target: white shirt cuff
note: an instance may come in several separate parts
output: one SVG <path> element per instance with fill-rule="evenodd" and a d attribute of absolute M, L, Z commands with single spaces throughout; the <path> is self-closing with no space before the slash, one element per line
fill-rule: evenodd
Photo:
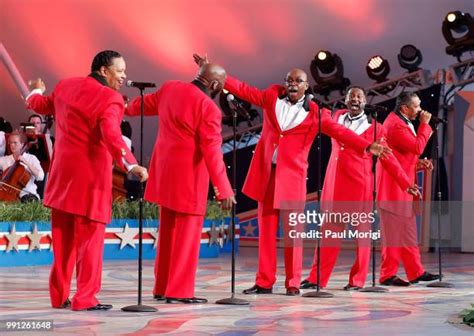
<path fill-rule="evenodd" d="M 38 88 L 37 89 L 33 89 L 25 98 L 26 102 L 32 95 L 37 94 L 43 95 L 43 93 L 42 89 Z"/>
<path fill-rule="evenodd" d="M 130 164 L 127 162 L 126 162 L 124 158 L 122 158 L 122 162 L 123 162 L 125 169 L 126 167 L 127 172 L 129 172 L 135 167 L 139 165 L 137 164 Z"/>

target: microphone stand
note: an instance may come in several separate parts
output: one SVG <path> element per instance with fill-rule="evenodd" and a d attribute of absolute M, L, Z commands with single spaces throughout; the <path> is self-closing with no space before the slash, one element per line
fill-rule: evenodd
<path fill-rule="evenodd" d="M 439 150 L 438 131 L 437 133 L 439 123 L 435 123 L 435 127 L 433 127 L 434 135 L 435 152 L 434 155 L 435 160 L 434 161 L 434 169 L 436 176 L 436 183 L 438 191 L 437 194 L 437 225 L 438 229 L 437 242 L 438 257 L 439 275 L 439 281 L 433 282 L 427 285 L 427 287 L 444 288 L 451 288 L 455 286 L 451 283 L 442 281 L 443 276 L 442 273 L 442 264 L 441 241 L 441 203 L 442 197 L 441 184 L 439 164 Z"/>
<path fill-rule="evenodd" d="M 138 258 L 138 301 L 136 305 L 132 305 L 120 308 L 122 311 L 131 312 L 155 312 L 158 310 L 156 308 L 142 304 L 142 255 L 143 239 L 142 237 L 143 231 L 143 184 L 141 181 L 139 191 L 140 196 L 139 199 L 139 235 Z M 139 160 L 141 167 L 143 164 L 143 140 L 144 110 L 144 93 L 145 87 L 138 87 L 140 91 L 141 103 L 140 126 L 140 155 Z"/>
<path fill-rule="evenodd" d="M 369 287 L 365 287 L 359 290 L 359 292 L 366 292 L 381 293 L 388 292 L 388 289 L 383 287 L 377 286 L 375 284 L 376 256 L 375 258 L 376 252 L 375 240 L 371 238 L 371 246 L 372 276 L 372 285 Z M 376 172 L 377 156 L 373 155 L 372 158 L 373 185 L 372 198 L 372 210 L 374 214 L 374 229 L 377 222 L 377 215 L 376 202 L 377 198 L 376 181 Z M 373 117 L 373 125 L 374 129 L 373 142 L 375 143 L 377 140 L 377 118 L 378 116 L 376 107 L 370 112 L 369 110 L 369 117 Z"/>
<path fill-rule="evenodd" d="M 235 204 L 232 204 L 231 213 L 231 228 L 230 232 L 231 238 L 231 295 L 230 297 L 218 300 L 215 302 L 216 304 L 231 305 L 249 305 L 249 301 L 235 297 L 235 228 L 236 206 Z M 237 108 L 235 105 L 232 109 L 233 115 L 233 122 L 232 127 L 233 135 L 232 168 L 232 184 L 234 195 L 237 196 L 236 181 L 236 169 L 237 165 L 236 161 L 237 149 L 236 145 L 237 139 L 237 133 L 236 129 L 237 125 Z"/>
<path fill-rule="evenodd" d="M 319 166 L 317 180 L 317 198 L 319 205 L 319 210 L 321 210 L 322 178 L 322 145 L 321 122 L 321 105 L 318 104 L 318 135 L 317 133 L 318 140 L 317 145 L 318 143 L 318 160 Z M 303 294 L 302 297 L 330 298 L 334 297 L 333 293 L 325 292 L 321 291 L 320 282 L 320 261 L 321 257 L 320 244 L 320 233 L 317 237 L 317 274 L 316 291 L 313 291 Z M 318 232 L 321 233 L 320 229 Z"/>

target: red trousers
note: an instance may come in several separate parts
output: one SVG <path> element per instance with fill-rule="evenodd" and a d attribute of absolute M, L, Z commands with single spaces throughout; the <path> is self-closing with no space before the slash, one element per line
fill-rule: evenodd
<path fill-rule="evenodd" d="M 195 285 L 195 277 L 198 263 L 202 229 L 204 217 L 200 215 L 195 215 L 180 213 L 164 207 L 160 207 L 160 216 L 158 246 L 155 264 L 155 283 L 153 294 L 174 298 L 190 298 L 194 297 Z"/>
<path fill-rule="evenodd" d="M 272 169 L 269 185 L 263 202 L 258 202 L 258 218 L 259 238 L 258 271 L 256 275 L 256 284 L 261 287 L 266 288 L 271 288 L 276 281 L 277 259 L 277 236 L 280 213 L 280 209 L 274 209 L 275 169 Z M 292 228 L 288 224 L 287 210 L 282 212 L 285 241 L 284 253 L 286 274 L 285 285 L 286 288 L 293 287 L 299 288 L 301 279 L 303 249 L 301 240 L 292 240 L 288 239 L 289 232 Z"/>
<path fill-rule="evenodd" d="M 99 303 L 95 295 L 100 291 L 101 285 L 103 251 L 106 225 L 103 223 L 93 221 L 85 217 L 64 212 L 56 209 L 52 209 L 51 217 L 53 250 L 54 259 L 50 275 L 49 286 L 52 307 L 57 308 L 61 306 L 70 295 L 71 280 L 74 266 L 76 266 L 77 291 L 72 300 L 72 310 L 80 310 L 95 306 Z"/>
<path fill-rule="evenodd" d="M 412 281 L 423 274 L 425 270 L 421 262 L 420 252 L 417 244 L 416 219 L 414 215 L 411 217 L 404 217 L 385 210 L 381 209 L 380 214 L 382 225 L 382 258 L 380 276 L 380 283 L 397 274 L 400 261 L 403 262 L 408 281 Z"/>
<path fill-rule="evenodd" d="M 321 246 L 320 251 L 320 287 L 324 288 L 327 286 L 329 279 L 337 260 L 340 250 L 341 239 L 337 238 L 328 238 L 323 234 L 320 242 Z M 369 267 L 370 255 L 370 240 L 364 239 L 357 239 L 356 257 L 351 269 L 349 277 L 349 284 L 353 286 L 364 287 Z M 310 273 L 306 279 L 308 281 L 312 283 L 317 283 L 317 250 L 315 250 L 314 258 Z M 324 230 L 329 229 L 333 232 L 341 232 L 348 229 L 347 227 L 341 224 L 323 224 L 321 232 L 325 233 Z M 369 229 L 370 225 L 367 223 L 359 225 L 358 229 L 365 231 Z"/>

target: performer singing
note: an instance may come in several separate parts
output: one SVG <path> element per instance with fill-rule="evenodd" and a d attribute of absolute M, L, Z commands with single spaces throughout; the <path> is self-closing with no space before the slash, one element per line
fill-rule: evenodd
<path fill-rule="evenodd" d="M 327 168 L 321 197 L 322 209 L 330 211 L 336 210 L 341 213 L 368 214 L 372 212 L 373 187 L 372 156 L 367 153 L 361 153 L 342 144 L 336 140 L 332 138 L 332 151 Z M 345 99 L 346 109 L 336 111 L 333 118 L 337 123 L 353 131 L 368 141 L 372 141 L 374 137 L 374 125 L 376 121 L 366 115 L 364 108 L 366 104 L 366 97 L 363 87 L 353 86 L 348 89 Z M 371 238 L 357 239 L 356 258 L 350 272 L 349 283 L 343 288 L 347 290 L 358 290 L 364 286 L 369 266 Z M 326 287 L 335 264 L 340 250 L 341 239 L 335 238 L 331 235 L 323 235 L 321 240 L 320 259 L 320 287 Z M 389 154 L 386 158 L 380 160 L 381 164 L 391 174 L 402 190 L 406 191 L 415 195 L 419 193 L 415 185 L 410 181 L 393 154 Z M 339 222 L 324 223 L 321 231 L 338 232 L 350 228 L 359 232 L 368 232 L 372 226 L 369 220 L 365 219 L 352 223 L 348 227 Z M 309 276 L 302 282 L 300 288 L 316 288 L 317 278 L 317 254 L 315 250 L 314 261 Z M 381 144 L 385 144 L 385 131 L 380 123 L 376 123 L 377 133 L 376 138 Z M 365 216 L 361 218 L 369 218 Z"/>
<path fill-rule="evenodd" d="M 41 78 L 30 82 L 31 92 L 26 99 L 27 107 L 41 114 L 54 114 L 56 122 L 56 140 L 51 170 L 45 194 L 44 204 L 52 209 L 51 217 L 54 260 L 50 276 L 50 294 L 52 306 L 56 308 L 64 308 L 71 305 L 72 310 L 111 310 L 112 305 L 99 303 L 96 296 L 101 286 L 102 261 L 106 223 L 110 222 L 112 199 L 112 161 L 136 176 L 142 181 L 147 180 L 147 170 L 137 164 L 136 160 L 121 138 L 120 125 L 124 109 L 123 97 L 117 92 L 122 86 L 126 77 L 125 71 L 126 65 L 122 56 L 116 51 L 106 50 L 97 54 L 92 61 L 91 74 L 87 77 L 65 79 L 59 82 L 50 96 L 42 96 L 46 88 Z M 71 279 L 74 266 L 76 267 L 77 291 L 70 303 L 69 299 Z"/>
<path fill-rule="evenodd" d="M 167 81 L 159 90 L 152 94 L 145 95 L 145 115 L 159 115 L 159 129 L 150 164 L 150 179 L 145 190 L 145 199 L 160 205 L 159 240 L 155 268 L 155 284 L 153 292 L 156 300 L 166 299 L 166 303 L 204 303 L 208 301 L 204 298 L 198 298 L 194 296 L 195 276 L 197 267 L 203 222 L 206 209 L 209 180 L 210 176 L 217 197 L 222 203 L 224 208 L 230 208 L 235 201 L 232 189 L 228 179 L 221 149 L 222 142 L 221 131 L 221 112 L 212 99 L 222 90 L 226 77 L 226 71 L 216 64 L 206 64 L 201 67 L 197 76 L 191 83 L 176 81 Z M 141 99 L 137 98 L 129 105 L 127 115 L 140 115 Z"/>
<path fill-rule="evenodd" d="M 380 185 L 378 194 L 383 234 L 382 260 L 380 278 L 380 283 L 389 286 L 407 286 L 411 283 L 416 283 L 420 281 L 430 281 L 438 279 L 439 275 L 426 272 L 421 262 L 420 252 L 417 245 L 416 220 L 413 208 L 413 196 L 406 193 L 399 185 L 396 179 L 383 169 L 381 173 Z M 398 97 L 395 112 L 391 112 L 383 124 L 386 131 L 386 141 L 393 150 L 393 154 L 397 158 L 410 181 L 415 181 L 415 177 L 417 164 L 432 169 L 430 161 L 419 159 L 432 133 L 429 123 L 432 115 L 420 107 L 421 101 L 417 94 L 404 92 Z M 409 282 L 398 277 L 397 273 L 400 261 L 403 262 Z M 420 125 L 417 133 L 411 121 L 416 119 L 419 114 Z"/>
<path fill-rule="evenodd" d="M 40 199 L 40 198 L 37 192 L 37 187 L 34 182 L 37 181 L 42 181 L 44 178 L 44 172 L 38 159 L 33 155 L 26 153 L 22 153 L 22 152 L 27 141 L 26 136 L 18 131 L 13 131 L 8 138 L 8 142 L 11 154 L 6 156 L 0 157 L 0 169 L 4 175 L 8 173 L 8 169 L 13 166 L 16 161 L 19 161 L 21 165 L 25 167 L 27 171 L 31 176 L 28 182 L 19 194 L 20 199 L 22 202 L 26 202 Z"/>
<path fill-rule="evenodd" d="M 243 291 L 244 294 L 270 294 L 276 279 L 276 239 L 280 210 L 284 210 L 283 223 L 285 234 L 285 244 L 286 294 L 291 296 L 298 295 L 301 278 L 302 260 L 302 242 L 289 238 L 288 216 L 291 212 L 303 210 L 306 197 L 307 158 L 311 146 L 318 131 L 318 107 L 305 93 L 309 86 L 306 73 L 300 69 L 294 69 L 287 73 L 284 86 L 274 85 L 265 90 L 260 90 L 228 76 L 225 87 L 228 91 L 253 104 L 263 108 L 264 117 L 262 134 L 256 148 L 243 189 L 245 194 L 258 202 L 259 254 L 259 265 L 254 286 Z M 362 154 L 367 150 L 376 155 L 380 155 L 390 150 L 378 144 L 374 144 L 333 121 L 328 110 L 323 110 L 321 114 L 321 124 L 322 132 L 331 136 Z M 198 55 L 193 55 L 197 64 L 205 64 L 209 60 Z"/>

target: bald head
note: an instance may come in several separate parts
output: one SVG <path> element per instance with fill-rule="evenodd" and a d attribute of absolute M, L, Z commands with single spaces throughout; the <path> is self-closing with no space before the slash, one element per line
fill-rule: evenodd
<path fill-rule="evenodd" d="M 196 79 L 206 86 L 210 93 L 210 95 L 213 99 L 223 88 L 225 83 L 226 77 L 226 72 L 224 68 L 219 65 L 212 63 L 208 63 L 201 66 L 197 75 Z"/>
<path fill-rule="evenodd" d="M 307 75 L 305 71 L 301 69 L 297 68 L 295 68 L 291 70 L 287 73 L 287 78 L 289 77 L 293 77 L 293 78 L 297 77 L 304 78 L 305 81 L 307 81 Z"/>
<path fill-rule="evenodd" d="M 295 68 L 288 72 L 285 81 L 285 86 L 288 98 L 290 102 L 294 104 L 300 100 L 304 95 L 309 86 L 306 72 L 301 69 Z"/>

